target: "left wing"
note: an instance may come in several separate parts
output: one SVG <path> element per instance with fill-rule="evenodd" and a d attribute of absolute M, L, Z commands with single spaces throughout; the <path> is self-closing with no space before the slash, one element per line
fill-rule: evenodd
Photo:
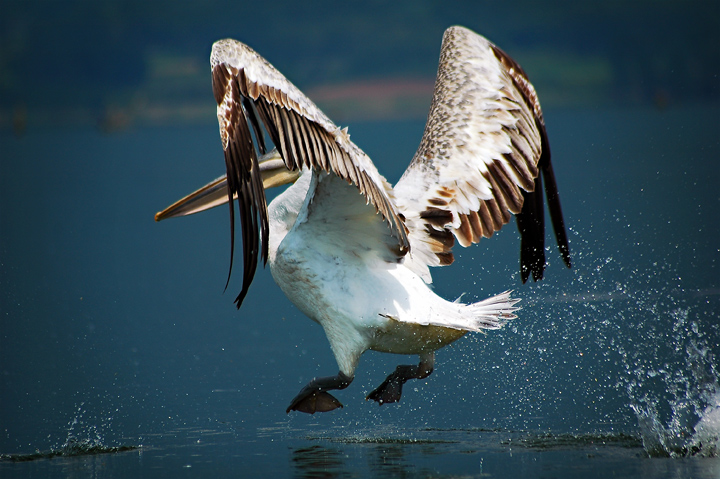
<path fill-rule="evenodd" d="M 283 159 L 288 169 L 309 168 L 323 170 L 355 185 L 386 221 L 401 253 L 407 252 L 409 245 L 405 226 L 390 198 L 392 190 L 364 152 L 351 142 L 346 129 L 340 129 L 325 116 L 320 109 L 268 62 L 249 47 L 235 40 L 225 39 L 213 44 L 211 59 L 213 92 L 216 100 L 221 139 L 225 157 L 231 216 L 231 230 L 234 231 L 234 209 L 232 203 L 233 195 L 238 199 L 242 231 L 244 272 L 242 289 L 236 300 L 238 308 L 247 293 L 258 263 L 258 255 L 266 262 L 268 253 L 268 227 L 267 206 L 260 176 L 256 148 L 264 154 L 263 132 L 259 129 L 262 123 Z"/>

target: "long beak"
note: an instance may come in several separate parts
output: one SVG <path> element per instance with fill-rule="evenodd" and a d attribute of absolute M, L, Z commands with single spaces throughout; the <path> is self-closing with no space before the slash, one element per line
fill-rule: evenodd
<path fill-rule="evenodd" d="M 227 181 L 226 176 L 222 176 L 174 203 L 155 215 L 155 221 L 160 221 L 169 218 L 189 215 L 210 209 L 228 203 Z M 277 150 L 273 150 L 259 158 L 260 171 L 264 188 L 266 189 L 294 182 L 299 176 L 300 170 L 291 171 L 286 168 L 285 164 Z"/>

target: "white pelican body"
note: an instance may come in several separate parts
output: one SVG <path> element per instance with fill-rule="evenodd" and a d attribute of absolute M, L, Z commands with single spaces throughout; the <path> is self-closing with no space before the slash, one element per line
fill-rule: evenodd
<path fill-rule="evenodd" d="M 502 295 L 500 310 L 493 304 L 481 306 L 450 302 L 436 295 L 425 281 L 402 263 L 389 262 L 378 255 L 378 250 L 366 247 L 375 239 L 356 226 L 374 222 L 377 215 L 373 206 L 364 203 L 356 188 L 333 176 L 314 172 L 302 175 L 299 180 L 269 205 L 270 234 L 269 263 L 273 277 L 286 295 L 303 313 L 323 326 L 342 372 L 351 377 L 363 352 L 370 349 L 382 352 L 426 355 L 461 337 L 466 331 L 499 327 L 514 309 L 507 294 Z M 312 197 L 317 208 L 322 201 L 345 201 L 355 204 L 323 211 L 353 212 L 350 218 L 324 218 L 319 222 L 326 228 L 318 235 L 318 220 L 307 222 L 309 201 L 298 202 Z M 331 195 L 308 194 L 308 188 L 317 188 L 318 183 L 332 182 Z M 300 210 L 287 211 L 290 205 L 302 205 Z"/>
<path fill-rule="evenodd" d="M 451 27 L 445 32 L 431 109 L 421 144 L 402 179 L 393 187 L 380 175 L 370 159 L 295 86 L 248 46 L 234 40 L 221 40 L 212 47 L 211 66 L 227 174 L 156 215 L 156 220 L 192 213 L 229 201 L 233 231 L 236 198 L 242 226 L 244 275 L 238 306 L 246 295 L 260 257 L 269 262 L 272 275 L 287 297 L 304 313 L 323 327 L 340 368 L 338 375 L 313 379 L 295 398 L 287 409 L 310 413 L 343 407 L 327 390 L 346 388 L 352 380 L 361 354 L 367 350 L 421 356 L 418 366 L 400 366 L 367 397 L 381 404 L 399 401 L 405 381 L 429 376 L 434 367 L 434 352 L 470 331 L 498 328 L 514 316 L 516 301 L 506 292 L 474 304 L 447 301 L 432 292 L 430 267 L 449 265 L 454 261 L 451 249 L 456 239 L 465 247 L 495 233 L 515 214 L 521 234 L 521 277 L 540 279 L 545 268 L 542 179 L 556 236 L 565 263 L 570 266 L 569 251 L 540 107 L 535 91 L 520 67 L 510 57 L 482 37 L 462 27 Z M 295 181 L 267 207 L 263 189 Z M 266 154 L 262 125 L 277 149 Z"/>

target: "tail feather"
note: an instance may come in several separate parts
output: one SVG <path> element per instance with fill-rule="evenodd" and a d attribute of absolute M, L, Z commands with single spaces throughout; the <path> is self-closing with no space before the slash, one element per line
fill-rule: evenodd
<path fill-rule="evenodd" d="M 467 304 L 445 301 L 441 299 L 424 310 L 424 314 L 399 314 L 395 315 L 381 314 L 381 316 L 399 321 L 425 325 L 430 325 L 466 331 L 479 331 L 491 329 L 500 329 L 507 321 L 518 317 L 513 313 L 521 308 L 514 306 L 521 300 L 509 297 L 513 291 L 506 291 L 476 303 Z"/>
<path fill-rule="evenodd" d="M 476 303 L 464 305 L 469 319 L 467 326 L 467 330 L 479 331 L 485 329 L 500 329 L 507 321 L 518 317 L 513 313 L 521 308 L 514 306 L 521 300 L 509 297 L 512 291 L 509 290 Z"/>

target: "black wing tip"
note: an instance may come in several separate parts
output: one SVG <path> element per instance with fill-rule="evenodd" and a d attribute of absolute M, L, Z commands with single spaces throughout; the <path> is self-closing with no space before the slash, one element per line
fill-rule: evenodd
<path fill-rule="evenodd" d="M 527 243 L 523 241 L 521 252 L 521 259 L 520 270 L 522 283 L 525 284 L 532 275 L 534 283 L 535 282 L 542 280 L 544 276 L 544 272 L 547 265 L 546 258 L 544 252 L 544 244 L 536 245 L 536 243 L 530 242 Z"/>
<path fill-rule="evenodd" d="M 530 268 L 528 268 L 521 264 L 520 273 L 521 271 L 521 278 L 522 284 L 526 284 L 527 280 L 529 279 L 530 273 Z"/>
<path fill-rule="evenodd" d="M 249 284 L 246 288 L 244 285 L 238 296 L 235 298 L 234 303 L 236 304 L 236 308 L 239 310 L 244 300 L 247 295 L 249 288 Z"/>
<path fill-rule="evenodd" d="M 568 268 L 572 268 L 571 256 L 567 234 L 564 222 L 562 210 L 555 176 L 548 149 L 548 154 L 545 158 L 542 165 L 542 176 L 544 181 L 545 193 L 547 200 L 549 213 L 559 251 L 564 263 Z"/>
<path fill-rule="evenodd" d="M 235 236 L 234 203 L 233 197 L 237 194 L 237 203 L 240 215 L 240 219 L 243 256 L 243 278 L 241 292 L 234 301 L 239 309 L 247 294 L 256 272 L 259 255 L 266 265 L 268 254 L 268 242 L 269 230 L 267 212 L 267 202 L 259 170 L 257 150 L 264 151 L 265 147 L 257 111 L 252 101 L 246 97 L 242 89 L 244 82 L 236 78 L 230 83 L 233 95 L 227 133 L 228 141 L 224 151 L 226 164 L 231 225 L 231 254 L 227 288 L 232 271 Z M 223 84 L 215 80 L 224 70 L 214 72 L 214 83 Z"/>
<path fill-rule="evenodd" d="M 521 235 L 521 274 L 522 284 L 526 283 L 532 273 L 533 281 L 541 281 L 544 276 L 544 271 L 547 266 L 544 250 L 545 245 L 543 189 L 559 252 L 566 267 L 572 268 L 571 255 L 561 207 L 557 185 L 551 161 L 551 155 L 546 130 L 541 118 L 536 118 L 536 122 L 541 134 L 542 153 L 538 165 L 541 171 L 535 181 L 535 187 L 533 192 L 524 192 L 524 205 L 521 213 L 516 216 Z"/>
<path fill-rule="evenodd" d="M 534 282 L 541 281 L 544 277 L 544 272 L 548 265 L 544 251 L 544 245 L 539 242 L 535 242 L 537 238 L 526 238 L 528 241 L 521 241 L 521 254 L 520 269 L 522 284 L 526 284 L 531 275 Z M 559 243 L 558 247 L 560 254 L 566 267 L 572 269 L 572 263 L 570 253 L 567 244 L 561 245 Z"/>
<path fill-rule="evenodd" d="M 524 221 L 520 220 L 518 215 L 518 224 L 521 230 L 521 243 L 520 270 L 522 283 L 525 284 L 531 276 L 536 283 L 544 278 L 544 271 L 548 265 L 545 254 L 544 234 L 543 227 L 539 225 L 531 218 L 525 218 Z M 558 238 L 558 249 L 563 262 L 567 268 L 572 269 L 572 264 L 571 257 L 567 240 L 561 242 Z"/>

